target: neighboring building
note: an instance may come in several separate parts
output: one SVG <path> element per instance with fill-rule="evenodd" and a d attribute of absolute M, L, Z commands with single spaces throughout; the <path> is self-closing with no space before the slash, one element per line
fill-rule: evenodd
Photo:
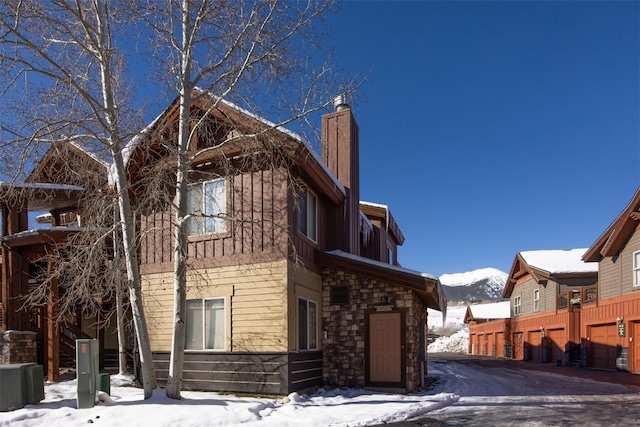
<path fill-rule="evenodd" d="M 572 250 L 556 250 L 524 251 L 517 254 L 509 274 L 503 294 L 503 298 L 509 298 L 511 305 L 511 334 L 512 354 L 513 358 L 545 363 L 549 362 L 567 364 L 578 362 L 580 357 L 580 308 L 584 305 L 596 302 L 597 267 L 592 264 L 584 263 L 581 258 L 586 249 L 574 249 Z"/>
<path fill-rule="evenodd" d="M 511 330 L 510 337 L 511 357 L 522 360 L 568 364 L 599 369 L 622 370 L 640 374 L 640 231 L 640 188 L 630 202 L 590 248 L 567 251 L 534 251 L 517 253 L 503 296 L 510 298 L 511 318 L 505 325 L 503 321 L 494 321 L 482 324 L 470 322 L 470 335 L 476 336 L 487 328 Z M 472 343 L 469 351 L 478 352 Z"/>
<path fill-rule="evenodd" d="M 58 379 L 61 360 L 73 360 L 75 356 L 75 338 L 100 338 L 100 354 L 101 366 L 105 366 L 105 359 L 112 353 L 117 353 L 117 343 L 112 322 L 110 327 L 100 326 L 97 318 L 87 318 L 79 313 L 58 324 L 58 296 L 65 291 L 65 279 L 57 277 L 51 281 L 45 303 L 25 308 L 23 297 L 33 291 L 41 278 L 39 272 L 54 268 L 51 257 L 44 258 L 46 254 L 54 253 L 58 246 L 68 241 L 83 230 L 80 219 L 82 201 L 89 189 L 94 190 L 106 186 L 108 175 L 108 165 L 88 153 L 77 145 L 69 143 L 65 144 L 53 144 L 23 184 L 0 183 L 0 204 L 2 211 L 1 256 L 0 331 L 28 331 L 35 332 L 37 350 L 33 361 L 42 364 L 49 381 Z M 36 212 L 49 212 L 38 218 L 38 222 L 48 224 L 29 229 L 29 217 Z M 11 342 L 5 341 L 3 345 L 12 346 Z"/>
<path fill-rule="evenodd" d="M 586 252 L 583 258 L 585 262 L 598 263 L 598 303 L 584 308 L 581 313 L 582 320 L 581 333 L 584 354 L 583 361 L 587 366 L 605 369 L 617 369 L 640 373 L 640 197 L 639 188 L 629 203 L 619 215 Z"/>
<path fill-rule="evenodd" d="M 469 325 L 469 354 L 487 355 L 497 357 L 508 357 L 510 354 L 510 347 L 508 344 L 510 341 L 510 301 L 503 301 L 498 303 L 476 304 L 468 306 L 464 317 L 464 322 Z"/>

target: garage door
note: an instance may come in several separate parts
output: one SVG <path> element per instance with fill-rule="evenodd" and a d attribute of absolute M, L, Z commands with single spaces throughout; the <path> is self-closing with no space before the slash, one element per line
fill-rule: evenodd
<path fill-rule="evenodd" d="M 493 351 L 495 343 L 494 334 L 491 333 L 486 335 L 486 339 L 487 344 L 486 351 L 486 355 L 490 356 L 494 356 L 494 352 Z"/>
<path fill-rule="evenodd" d="M 469 344 L 470 348 L 469 349 L 469 353 L 472 354 L 477 354 L 477 343 L 478 339 L 476 334 L 472 334 L 474 335 L 470 335 Z"/>
<path fill-rule="evenodd" d="M 496 357 L 504 357 L 504 343 L 505 345 L 504 338 L 504 333 L 496 333 Z"/>
<path fill-rule="evenodd" d="M 553 329 L 547 331 L 547 336 L 549 343 L 549 353 L 550 355 L 549 362 L 555 364 L 559 361 L 563 366 L 565 362 L 564 357 L 564 351 L 566 339 L 565 338 L 565 329 Z"/>
<path fill-rule="evenodd" d="M 529 349 L 528 360 L 539 363 L 541 362 L 541 344 L 542 338 L 541 331 L 533 331 L 529 333 L 528 346 Z"/>
<path fill-rule="evenodd" d="M 589 337 L 588 366 L 594 368 L 616 370 L 617 344 L 617 331 L 615 323 L 607 325 L 591 326 L 589 329 Z"/>

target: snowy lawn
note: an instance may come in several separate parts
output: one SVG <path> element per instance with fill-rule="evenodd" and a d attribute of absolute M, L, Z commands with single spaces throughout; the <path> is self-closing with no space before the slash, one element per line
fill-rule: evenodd
<path fill-rule="evenodd" d="M 77 381 L 73 380 L 45 386 L 45 399 L 38 405 L 30 405 L 17 411 L 0 413 L 0 426 L 42 426 L 46 425 L 85 426 L 89 423 L 104 426 L 233 426 L 237 425 L 284 426 L 361 426 L 398 421 L 449 405 L 458 398 L 450 393 L 420 393 L 407 395 L 387 394 L 352 389 L 320 390 L 312 394 L 302 395 L 294 393 L 283 399 L 256 398 L 206 392 L 183 392 L 181 401 L 169 399 L 161 389 L 156 390 L 150 399 L 144 401 L 142 389 L 124 386 L 131 381 L 127 377 L 115 376 L 111 378 L 111 396 L 101 393 L 99 402 L 94 408 L 76 409 Z"/>
<path fill-rule="evenodd" d="M 84 426 L 91 424 L 106 426 L 271 426 L 362 426 L 388 423 L 422 416 L 449 420 L 457 424 L 467 425 L 465 420 L 474 419 L 484 425 L 549 425 L 549 416 L 560 417 L 569 423 L 561 425 L 600 425 L 602 419 L 611 416 L 632 426 L 640 417 L 640 396 L 637 391 L 616 384 L 598 383 L 588 379 L 568 377 L 549 372 L 523 371 L 508 368 L 488 369 L 463 363 L 429 360 L 429 376 L 440 378 L 432 390 L 404 395 L 349 389 L 320 390 L 310 394 L 292 394 L 283 399 L 246 397 L 207 392 L 183 392 L 183 399 L 178 401 L 167 398 L 163 390 L 157 389 L 149 400 L 144 400 L 142 389 L 126 386 L 130 381 L 128 377 L 116 376 L 111 378 L 111 396 L 100 393 L 100 400 L 94 408 L 76 409 L 77 383 L 73 380 L 45 386 L 45 399 L 41 403 L 11 412 L 0 413 L 0 426 Z M 513 424 L 514 417 L 518 420 L 537 421 L 529 424 Z M 604 410 L 598 405 L 603 403 L 613 405 Z"/>

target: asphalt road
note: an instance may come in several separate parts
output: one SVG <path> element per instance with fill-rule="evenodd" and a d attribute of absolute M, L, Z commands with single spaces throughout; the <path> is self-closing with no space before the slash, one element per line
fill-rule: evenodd
<path fill-rule="evenodd" d="M 429 394 L 451 393 L 451 404 L 424 414 L 419 417 L 400 423 L 392 424 L 398 427 L 439 426 L 640 426 L 640 376 L 621 372 L 598 371 L 589 369 L 567 367 L 460 354 L 439 353 L 429 355 L 429 377 L 437 382 Z"/>

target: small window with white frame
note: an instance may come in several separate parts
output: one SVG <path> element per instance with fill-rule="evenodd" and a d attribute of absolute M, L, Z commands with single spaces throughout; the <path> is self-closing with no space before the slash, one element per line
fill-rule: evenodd
<path fill-rule="evenodd" d="M 518 316 L 519 315 L 521 314 L 521 298 L 520 296 L 516 296 L 514 299 L 514 315 Z"/>
<path fill-rule="evenodd" d="M 215 180 L 189 185 L 187 192 L 187 205 L 188 213 L 191 215 L 187 221 L 187 235 L 200 235 L 212 233 L 220 233 L 226 231 L 226 222 L 224 216 L 226 212 L 226 182 L 223 178 Z"/>
<path fill-rule="evenodd" d="M 185 350 L 225 350 L 226 331 L 225 320 L 225 298 L 205 298 L 203 299 L 187 299 L 186 327 Z"/>
<path fill-rule="evenodd" d="M 535 289 L 533 295 L 534 311 L 539 311 L 540 309 L 540 291 L 539 289 Z"/>
<path fill-rule="evenodd" d="M 316 243 L 317 240 L 317 198 L 315 194 L 307 188 L 303 186 L 300 186 L 297 198 L 297 230 Z"/>
<path fill-rule="evenodd" d="M 298 350 L 317 350 L 318 346 L 317 327 L 317 320 L 318 310 L 316 302 L 302 298 L 298 298 Z"/>
<path fill-rule="evenodd" d="M 633 287 L 640 286 L 640 251 L 637 251 L 633 253 Z"/>

